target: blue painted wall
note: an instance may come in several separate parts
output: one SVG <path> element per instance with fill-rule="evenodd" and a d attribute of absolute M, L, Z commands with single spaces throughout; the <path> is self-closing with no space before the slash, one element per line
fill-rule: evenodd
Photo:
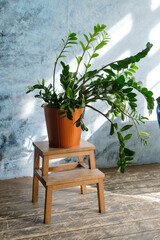
<path fill-rule="evenodd" d="M 137 80 L 142 81 L 144 85 L 150 88 L 154 93 L 155 98 L 160 95 L 160 44 L 160 23 L 159 19 L 160 13 L 160 0 L 103 0 L 99 1 L 95 0 L 45 0 L 32 1 L 18 0 L 0 0 L 0 80 L 1 78 L 0 90 L 0 179 L 32 175 L 33 152 L 32 143 L 33 141 L 46 139 L 46 131 L 43 112 L 40 102 L 33 98 L 33 95 L 25 95 L 26 90 L 26 86 L 34 84 L 37 79 L 41 80 L 43 76 L 47 82 L 51 82 L 54 61 L 56 52 L 58 53 L 61 49 L 60 40 L 67 34 L 69 30 L 74 31 L 78 34 L 80 41 L 82 38 L 82 33 L 87 33 L 92 31 L 94 24 L 101 23 L 108 25 L 108 31 L 111 37 L 111 41 L 107 48 L 100 52 L 101 58 L 93 61 L 93 67 L 97 67 L 116 59 L 134 54 L 143 49 L 148 41 L 153 42 L 154 46 L 150 55 L 139 64 L 139 70 L 136 75 Z M 116 138 L 109 136 L 109 124 L 100 116 L 90 110 L 86 110 L 85 122 L 89 128 L 89 132 L 82 134 L 83 138 L 87 139 L 96 145 L 96 161 L 98 167 L 108 167 L 116 165 L 118 154 L 118 144 Z M 154 112 L 150 117 L 150 121 L 141 129 L 151 133 L 151 137 L 148 142 L 148 148 L 141 146 L 137 143 L 135 135 L 130 145 L 137 153 L 133 164 L 139 164 L 155 162 L 160 162 L 159 156 L 160 154 L 159 145 L 160 133 Z M 68 61 L 73 69 L 75 68 L 74 56 L 81 53 L 81 48 L 74 47 L 73 54 L 69 54 Z M 144 98 L 139 97 L 139 109 L 142 114 L 146 114 Z M 97 103 L 101 109 L 105 111 L 106 106 L 100 103 Z M 59 84 L 57 83 L 55 88 L 59 89 Z M 57 81 L 60 69 L 58 68 Z"/>

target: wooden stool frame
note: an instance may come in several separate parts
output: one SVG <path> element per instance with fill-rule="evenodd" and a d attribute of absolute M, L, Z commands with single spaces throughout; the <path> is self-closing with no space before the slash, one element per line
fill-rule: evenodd
<path fill-rule="evenodd" d="M 33 143 L 34 149 L 34 160 L 33 183 L 32 202 L 38 202 L 38 196 L 39 180 L 46 189 L 45 194 L 44 222 L 45 223 L 50 223 L 51 219 L 52 195 L 53 190 L 71 187 L 77 186 L 81 186 L 81 193 L 84 194 L 86 193 L 86 185 L 96 183 L 97 185 L 98 200 L 99 212 L 104 214 L 105 210 L 105 205 L 103 184 L 103 180 L 104 174 L 95 167 L 95 161 L 94 152 L 95 146 L 86 141 L 82 140 L 79 147 L 62 149 L 64 148 L 50 148 L 47 141 Z M 57 166 L 49 167 L 49 160 L 52 159 L 67 157 L 72 157 L 77 155 L 78 159 L 77 163 L 62 164 Z M 83 156 L 88 154 L 89 158 L 89 166 L 83 162 Z M 42 168 L 40 168 L 40 157 L 42 157 Z M 72 170 L 75 169 L 75 171 L 64 171 L 67 170 Z M 48 175 L 48 172 L 53 172 L 53 173 Z"/>

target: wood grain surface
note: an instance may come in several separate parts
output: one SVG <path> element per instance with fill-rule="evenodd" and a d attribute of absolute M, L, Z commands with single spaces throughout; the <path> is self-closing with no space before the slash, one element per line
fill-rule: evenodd
<path fill-rule="evenodd" d="M 83 239 L 90 240 L 104 239 L 117 240 L 160 240 L 160 164 L 149 164 L 151 165 L 136 166 L 128 167 L 126 174 L 117 174 L 115 169 L 104 169 L 105 176 L 104 181 L 104 189 L 106 210 L 106 214 L 99 214 L 97 206 L 97 194 L 96 185 L 87 186 L 87 195 L 80 194 L 80 187 L 76 187 L 58 190 L 53 191 L 52 198 L 52 209 L 51 224 L 43 224 L 45 197 L 45 189 L 40 183 L 39 192 L 39 198 L 37 203 L 32 203 L 32 178 L 30 177 L 0 181 L 0 240 L 33 239 L 46 240 L 50 239 L 59 240 L 79 240 Z"/>

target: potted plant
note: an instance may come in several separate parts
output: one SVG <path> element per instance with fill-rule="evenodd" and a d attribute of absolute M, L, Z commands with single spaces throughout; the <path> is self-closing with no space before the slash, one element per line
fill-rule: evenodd
<path fill-rule="evenodd" d="M 61 129 L 67 138 L 75 139 L 70 147 L 74 146 L 74 142 L 79 143 L 80 137 L 80 128 L 84 131 L 88 130 L 83 121 L 86 107 L 90 108 L 95 111 L 103 115 L 110 122 L 110 135 L 116 133 L 119 143 L 119 159 L 116 164 L 120 167 L 118 171 L 124 173 L 126 165 L 130 164 L 133 159 L 135 152 L 125 147 L 125 143 L 132 137 L 133 133 L 124 134 L 125 131 L 130 129 L 134 126 L 137 133 L 138 140 L 145 145 L 147 144 L 148 133 L 139 131 L 138 126 L 140 123 L 144 123 L 148 119 L 137 112 L 137 92 L 141 93 L 144 97 L 147 103 L 147 107 L 150 114 L 154 107 L 154 98 L 152 97 L 153 93 L 146 88 L 142 87 L 142 83 L 135 80 L 134 74 L 138 68 L 135 63 L 146 57 L 152 46 L 152 43 L 147 43 L 146 48 L 137 54 L 122 60 L 117 60 L 110 63 L 105 63 L 100 69 L 92 69 L 91 66 L 93 58 L 97 58 L 99 55 L 98 51 L 105 46 L 109 42 L 109 38 L 108 34 L 105 30 L 107 26 L 97 24 L 94 28 L 93 33 L 83 34 L 86 42 L 78 41 L 82 48 L 82 56 L 76 56 L 77 66 L 75 72 L 70 72 L 70 66 L 62 61 L 61 60 L 62 71 L 59 78 L 60 83 L 64 90 L 58 94 L 55 89 L 55 79 L 56 67 L 59 60 L 66 57 L 66 52 L 77 43 L 77 38 L 76 33 L 69 33 L 65 40 L 63 38 L 63 47 L 60 53 L 55 60 L 53 74 L 53 82 L 46 86 L 44 78 L 43 80 L 32 86 L 28 86 L 28 90 L 27 93 L 38 89 L 39 93 L 34 97 L 43 99 L 45 104 L 43 104 L 45 111 L 46 120 L 48 121 L 47 126 L 50 142 L 50 146 L 57 146 L 57 142 L 55 143 L 50 140 L 52 140 L 57 137 L 56 129 Z M 107 103 L 108 107 L 105 114 L 101 112 L 101 110 L 92 106 L 91 103 L 99 100 Z M 130 120 L 130 124 L 125 122 L 123 127 L 120 130 L 118 125 L 114 120 L 120 116 L 123 122 L 126 118 Z M 84 66 L 84 72 L 79 74 L 79 68 L 82 63 Z M 64 128 L 63 121 L 68 121 L 66 130 Z M 84 63 L 84 57 L 87 53 L 89 59 Z M 78 130 L 78 137 L 74 137 L 76 129 Z M 53 135 L 49 133 L 49 130 L 54 131 Z M 47 117 L 53 117 L 53 119 L 49 121 Z M 73 132 L 70 127 L 74 128 Z M 61 123 L 56 122 L 61 121 Z"/>

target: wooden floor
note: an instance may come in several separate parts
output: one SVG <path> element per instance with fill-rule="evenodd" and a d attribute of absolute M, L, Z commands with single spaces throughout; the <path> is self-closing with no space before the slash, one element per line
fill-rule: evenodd
<path fill-rule="evenodd" d="M 52 223 L 47 225 L 43 224 L 44 192 L 43 186 L 40 183 L 39 202 L 35 204 L 31 203 L 32 187 L 32 177 L 0 181 L 0 240 L 29 239 L 43 239 L 47 240 L 51 239 L 76 240 L 96 240 L 100 239 L 121 240 L 160 240 L 160 164 L 150 164 L 152 165 L 134 166 L 130 167 L 124 175 L 118 175 L 115 169 L 110 169 L 104 170 L 106 176 L 104 181 L 106 208 L 106 213 L 102 214 L 98 213 L 98 207 L 97 194 L 95 186 L 88 187 L 86 195 L 80 195 L 80 188 L 72 188 L 61 190 L 53 191 L 52 218 Z"/>

